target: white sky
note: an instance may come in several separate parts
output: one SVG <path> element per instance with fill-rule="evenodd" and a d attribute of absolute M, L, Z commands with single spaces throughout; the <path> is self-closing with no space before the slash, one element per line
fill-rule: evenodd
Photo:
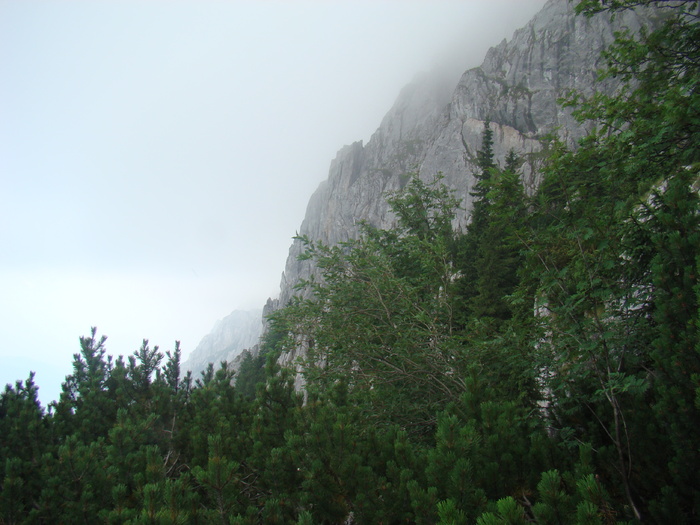
<path fill-rule="evenodd" d="M 343 145 L 370 138 L 403 86 L 418 73 L 446 64 L 460 71 L 480 64 L 487 49 L 508 37 L 542 7 L 546 0 L 206 1 L 64 1 L 0 0 L 0 386 L 35 372 L 43 404 L 57 397 L 63 377 L 71 372 L 72 354 L 79 351 L 78 338 L 95 326 L 107 337 L 110 354 L 131 354 L 144 338 L 168 351 L 180 340 L 186 357 L 217 320 L 238 308 L 256 308 L 276 294 L 291 240 L 301 223 L 309 196 L 326 176 L 329 163 Z"/>

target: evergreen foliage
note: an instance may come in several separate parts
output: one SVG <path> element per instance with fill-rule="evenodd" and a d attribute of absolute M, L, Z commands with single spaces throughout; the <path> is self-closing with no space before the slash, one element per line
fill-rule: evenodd
<path fill-rule="evenodd" d="M 33 377 L 6 386 L 0 397 L 0 524 L 66 523 L 193 524 L 322 523 L 527 524 L 697 523 L 700 519 L 700 444 L 700 314 L 700 237 L 698 81 L 700 59 L 696 1 L 582 0 L 577 7 L 583 14 L 665 4 L 663 25 L 636 38 L 621 33 L 606 54 L 609 66 L 601 75 L 621 82 L 618 92 L 585 99 L 573 93 L 568 101 L 582 120 L 591 120 L 596 128 L 572 151 L 553 140 L 538 192 L 528 199 L 521 185 L 516 155 L 509 154 L 503 168 L 494 161 L 491 124 L 484 127 L 470 224 L 464 232 L 453 227 L 457 201 L 439 175 L 429 181 L 414 174 L 402 191 L 387 196 L 398 226 L 386 231 L 364 225 L 360 238 L 334 247 L 303 239 L 321 275 L 303 284 L 310 292 L 274 314 L 259 353 L 246 355 L 237 373 L 226 363 L 206 369 L 198 379 L 180 373 L 180 345 L 165 353 L 145 341 L 132 355 L 113 359 L 95 328 L 82 338 L 59 400 L 45 410 L 39 403 Z M 282 351 L 305 349 L 305 359 L 283 370 L 276 360 Z M 297 369 L 306 383 L 303 394 L 294 390 Z"/>

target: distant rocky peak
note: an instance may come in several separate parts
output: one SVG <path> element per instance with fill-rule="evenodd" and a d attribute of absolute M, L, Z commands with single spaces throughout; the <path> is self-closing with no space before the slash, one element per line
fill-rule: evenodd
<path fill-rule="evenodd" d="M 262 333 L 262 309 L 236 310 L 222 319 L 216 322 L 210 333 L 203 337 L 198 345 L 181 365 L 181 370 L 185 373 L 191 370 L 194 378 L 198 378 L 201 372 L 207 368 L 209 363 L 213 363 L 217 369 L 222 361 L 232 363 L 245 349 L 250 349 L 257 344 Z"/>

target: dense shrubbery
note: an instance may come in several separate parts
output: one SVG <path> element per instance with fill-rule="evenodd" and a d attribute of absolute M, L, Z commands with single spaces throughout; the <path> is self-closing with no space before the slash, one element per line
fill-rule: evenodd
<path fill-rule="evenodd" d="M 668 24 L 636 41 L 622 34 L 609 52 L 609 74 L 621 80 L 620 92 L 580 103 L 579 114 L 600 124 L 573 152 L 552 141 L 539 193 L 527 199 L 520 184 L 514 155 L 502 169 L 493 163 L 490 128 L 485 128 L 471 224 L 465 233 L 453 230 L 451 221 L 457 202 L 439 180 L 410 179 L 403 191 L 387 197 L 400 222 L 397 230 L 381 231 L 366 226 L 360 239 L 332 248 L 305 239 L 323 277 L 311 286 L 312 300 L 298 300 L 273 315 L 261 357 L 248 356 L 237 376 L 227 367 L 180 379 L 180 348 L 164 354 L 146 343 L 127 360 L 107 357 L 104 338 L 84 337 L 59 401 L 46 411 L 39 405 L 33 377 L 7 386 L 0 399 L 0 523 L 343 523 L 540 524 L 633 522 L 692 523 L 700 520 L 699 440 L 700 417 L 699 264 L 699 65 L 697 17 L 682 13 L 695 3 L 677 1 Z M 282 350 L 304 344 L 306 393 L 294 392 L 292 373 L 274 364 Z M 600 3 L 587 0 L 578 7 L 591 13 Z M 611 3 L 613 10 L 640 3 L 622 0 Z"/>

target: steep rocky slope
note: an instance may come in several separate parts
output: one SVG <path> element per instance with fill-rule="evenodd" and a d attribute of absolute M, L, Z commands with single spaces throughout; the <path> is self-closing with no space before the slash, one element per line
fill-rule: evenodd
<path fill-rule="evenodd" d="M 193 377 L 198 378 L 201 371 L 205 370 L 210 362 L 218 366 L 223 361 L 232 362 L 240 355 L 243 350 L 252 348 L 259 340 L 262 330 L 262 310 L 236 310 L 224 318 L 216 322 L 211 332 L 205 336 L 181 367 L 183 372 L 192 371 Z"/>
<path fill-rule="evenodd" d="M 377 227 L 393 227 L 394 219 L 385 201 L 386 192 L 400 189 L 407 179 L 406 174 L 417 173 L 426 181 L 439 172 L 445 176 L 445 181 L 464 202 L 456 218 L 458 228 L 466 225 L 472 204 L 469 192 L 474 182 L 475 162 L 485 121 L 490 121 L 494 134 L 495 159 L 502 164 L 511 148 L 524 159 L 523 180 L 527 189 L 532 192 L 537 184 L 538 165 L 542 156 L 542 138 L 553 132 L 572 146 L 586 131 L 556 101 L 574 88 L 588 95 L 597 90 L 610 90 L 614 86 L 596 81 L 596 72 L 603 64 L 600 57 L 601 50 L 614 40 L 614 32 L 627 28 L 634 32 L 657 15 L 654 11 L 623 12 L 612 19 L 607 15 L 599 15 L 589 19 L 575 15 L 570 0 L 550 0 L 528 24 L 488 52 L 481 66 L 464 72 L 456 86 L 434 76 L 422 75 L 404 88 L 367 144 L 359 142 L 343 147 L 331 163 L 328 176 L 311 197 L 299 233 L 331 245 L 357 236 L 359 222 L 364 220 Z M 298 291 L 294 288 L 300 279 L 308 278 L 314 270 L 311 262 L 297 260 L 304 247 L 299 240 L 291 245 L 281 282 L 279 298 L 267 302 L 266 313 L 285 305 Z M 283 356 L 283 361 L 288 362 L 295 356 Z"/>
<path fill-rule="evenodd" d="M 614 39 L 614 32 L 623 28 L 638 30 L 644 18 L 632 12 L 620 13 L 613 21 L 605 14 L 588 19 L 575 15 L 569 0 L 550 0 L 528 24 L 488 53 L 482 65 L 463 74 L 456 87 L 446 87 L 433 77 L 424 76 L 405 88 L 368 143 L 357 142 L 341 149 L 331 164 L 328 177 L 311 197 L 299 233 L 331 245 L 357 235 L 359 220 L 365 220 L 378 227 L 391 227 L 394 220 L 384 199 L 385 192 L 399 189 L 406 180 L 405 173 L 416 172 L 428 180 L 441 171 L 447 183 L 463 201 L 463 209 L 456 219 L 459 225 L 465 225 L 471 206 L 470 188 L 474 183 L 475 160 L 485 120 L 489 120 L 494 130 L 494 151 L 496 160 L 502 163 L 511 148 L 524 159 L 523 178 L 527 188 L 533 190 L 537 183 L 537 168 L 544 135 L 555 133 L 572 145 L 586 132 L 556 101 L 573 88 L 588 94 L 611 86 L 596 82 L 596 72 L 602 65 L 599 52 Z M 296 259 L 303 250 L 302 243 L 296 240 L 291 246 L 282 280 L 278 305 L 282 306 L 295 294 L 294 285 L 313 272 L 312 263 Z"/>

